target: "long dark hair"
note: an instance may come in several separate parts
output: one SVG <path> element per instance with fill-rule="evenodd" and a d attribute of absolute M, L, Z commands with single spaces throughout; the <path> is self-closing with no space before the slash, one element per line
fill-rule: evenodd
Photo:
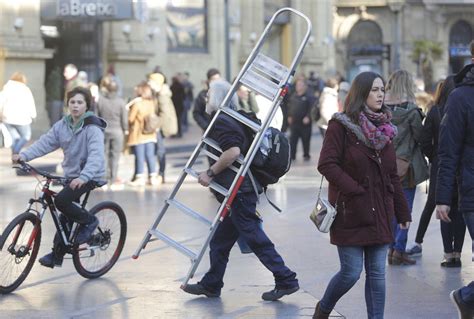
<path fill-rule="evenodd" d="M 446 78 L 442 84 L 439 89 L 439 92 L 436 93 L 437 97 L 435 101 L 434 102 L 437 106 L 442 114 L 444 114 L 444 107 L 448 98 L 449 95 L 454 88 L 455 88 L 454 75 L 451 75 Z"/>
<path fill-rule="evenodd" d="M 80 94 L 84 97 L 86 104 L 87 112 L 91 107 L 91 103 L 92 99 L 91 94 L 89 89 L 82 87 L 78 87 L 80 86 L 73 88 L 72 90 L 67 93 L 67 106 L 68 104 L 70 99 L 76 95 L 76 94 Z"/>
<path fill-rule="evenodd" d="M 358 124 L 359 122 L 359 116 L 363 109 L 370 92 L 372 88 L 373 83 L 375 79 L 380 78 L 385 87 L 385 83 L 381 75 L 374 72 L 362 72 L 353 79 L 352 84 L 345 100 L 344 105 L 344 113 L 350 118 L 352 122 Z M 387 107 L 383 104 L 382 110 L 384 113 L 387 111 Z"/>

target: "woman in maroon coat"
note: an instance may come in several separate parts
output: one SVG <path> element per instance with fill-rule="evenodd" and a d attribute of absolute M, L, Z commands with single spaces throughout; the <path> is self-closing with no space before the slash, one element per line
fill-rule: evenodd
<path fill-rule="evenodd" d="M 337 205 L 337 215 L 330 232 L 331 243 L 337 246 L 341 266 L 340 270 L 331 280 L 322 299 L 317 305 L 313 318 L 327 318 L 337 302 L 359 279 L 364 264 L 366 276 L 365 294 L 368 318 L 383 318 L 385 301 L 385 262 L 388 244 L 394 241 L 391 225 L 394 215 L 401 228 L 408 228 L 411 220 L 407 205 L 397 173 L 395 152 L 392 141 L 397 131 L 390 121 L 391 113 L 384 104 L 385 86 L 381 76 L 372 72 L 363 72 L 355 78 L 345 101 L 343 113 L 336 113 L 329 123 L 321 151 L 318 169 L 329 182 L 329 200 L 333 205 Z"/>

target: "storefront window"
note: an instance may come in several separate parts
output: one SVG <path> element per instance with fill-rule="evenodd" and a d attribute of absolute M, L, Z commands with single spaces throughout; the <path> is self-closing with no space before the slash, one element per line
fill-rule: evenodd
<path fill-rule="evenodd" d="M 173 52 L 207 52 L 207 0 L 168 0 L 167 7 L 167 31 L 168 51 Z"/>

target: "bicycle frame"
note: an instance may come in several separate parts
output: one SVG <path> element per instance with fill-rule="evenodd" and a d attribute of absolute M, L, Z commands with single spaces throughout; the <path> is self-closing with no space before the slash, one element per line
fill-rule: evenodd
<path fill-rule="evenodd" d="M 53 179 L 47 178 L 45 183 L 42 188 L 41 195 L 37 198 L 32 198 L 29 200 L 26 212 L 34 212 L 38 219 L 28 241 L 26 252 L 29 251 L 38 232 L 38 228 L 42 221 L 47 209 L 49 209 L 58 234 L 60 234 L 60 239 L 69 252 L 73 245 L 72 242 L 77 232 L 79 224 L 74 221 L 70 230 L 64 227 L 60 219 L 58 211 L 52 199 L 58 194 L 49 188 Z M 17 229 L 17 231 L 14 237 L 12 248 L 16 245 L 17 240 L 22 231 L 23 225 Z M 86 205 L 91 191 L 88 191 L 80 205 L 84 210 Z M 39 203 L 42 210 L 38 211 L 32 207 L 34 203 Z M 79 205 L 75 201 L 74 204 Z"/>

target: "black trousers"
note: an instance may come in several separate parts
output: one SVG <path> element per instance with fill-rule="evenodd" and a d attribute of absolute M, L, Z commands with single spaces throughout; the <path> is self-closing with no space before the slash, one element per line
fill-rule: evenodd
<path fill-rule="evenodd" d="M 445 253 L 460 252 L 462 251 L 466 229 L 466 225 L 464 219 L 462 215 L 458 210 L 457 203 L 454 203 L 451 207 L 451 209 L 448 215 L 451 220 L 450 224 L 440 220 L 442 238 L 444 251 Z"/>
<path fill-rule="evenodd" d="M 81 196 L 95 187 L 95 182 L 90 181 L 80 188 L 73 190 L 68 186 L 64 187 L 56 196 L 55 200 L 55 204 L 59 211 L 61 212 L 60 221 L 64 227 L 71 227 L 73 221 L 81 224 L 89 224 L 95 220 L 94 216 L 90 214 L 85 210 L 80 207 L 77 203 L 79 202 Z M 62 258 L 66 252 L 66 249 L 60 237 L 59 233 L 56 232 L 53 243 L 53 251 L 57 258 Z M 67 217 L 67 219 L 63 217 Z"/>
<path fill-rule="evenodd" d="M 291 158 L 294 160 L 296 157 L 297 145 L 300 138 L 301 138 L 303 146 L 303 154 L 305 158 L 310 157 L 310 142 L 312 130 L 311 124 L 306 125 L 297 123 L 299 124 L 292 124 L 290 127 L 290 136 L 291 154 Z"/>
<path fill-rule="evenodd" d="M 431 164 L 430 171 L 429 187 L 427 199 L 426 203 L 421 215 L 419 224 L 416 235 L 415 242 L 420 244 L 423 243 L 423 239 L 425 234 L 434 210 L 436 206 L 435 197 L 437 179 L 438 163 L 437 159 L 434 159 Z"/>
<path fill-rule="evenodd" d="M 96 219 L 85 210 L 80 207 L 77 203 L 82 195 L 87 192 L 91 190 L 95 187 L 95 182 L 91 181 L 79 188 L 73 190 L 68 186 L 64 187 L 57 195 L 55 199 L 55 204 L 58 210 L 62 213 L 71 221 L 76 222 L 80 224 L 88 224 L 94 221 Z"/>

